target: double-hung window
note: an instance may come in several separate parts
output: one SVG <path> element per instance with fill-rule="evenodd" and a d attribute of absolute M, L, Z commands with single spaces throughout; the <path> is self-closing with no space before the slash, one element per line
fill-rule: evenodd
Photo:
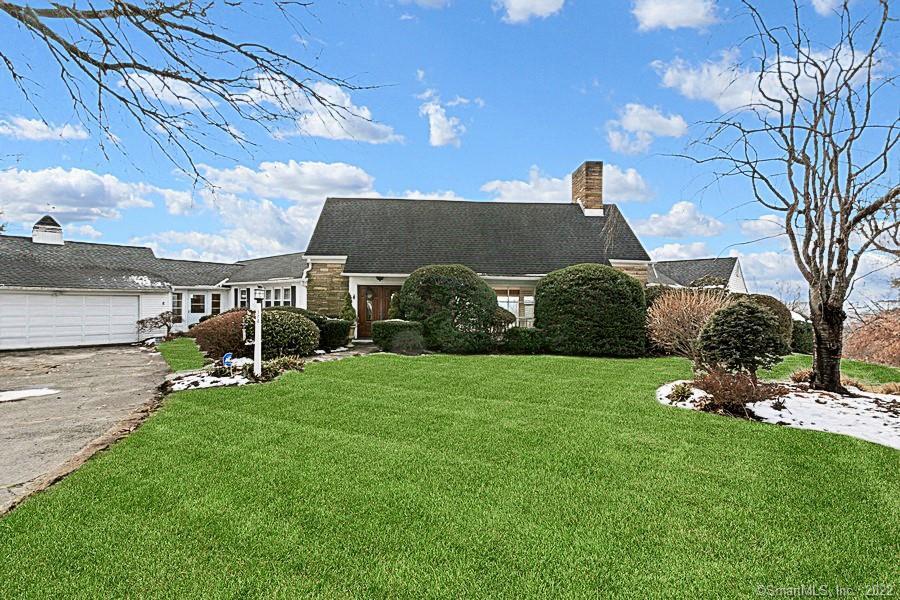
<path fill-rule="evenodd" d="M 283 288 L 282 297 L 284 306 L 292 306 L 291 297 L 291 288 Z"/>
<path fill-rule="evenodd" d="M 249 300 L 248 295 L 248 291 L 245 287 L 239 290 L 239 307 L 244 308 L 248 307 L 248 302 Z"/>
<path fill-rule="evenodd" d="M 206 312 L 206 299 L 205 294 L 192 294 L 190 300 L 190 312 L 193 314 L 202 314 Z"/>
<path fill-rule="evenodd" d="M 183 293 L 172 293 L 172 304 L 171 311 L 173 314 L 173 323 L 182 323 L 183 299 Z"/>
<path fill-rule="evenodd" d="M 499 306 L 515 315 L 517 320 L 516 324 L 521 327 L 533 327 L 534 317 L 534 308 L 535 302 L 533 290 L 527 289 L 495 288 Z"/>
<path fill-rule="evenodd" d="M 269 307 L 273 306 L 272 301 L 272 290 L 270 289 L 266 289 L 265 292 L 265 307 Z"/>

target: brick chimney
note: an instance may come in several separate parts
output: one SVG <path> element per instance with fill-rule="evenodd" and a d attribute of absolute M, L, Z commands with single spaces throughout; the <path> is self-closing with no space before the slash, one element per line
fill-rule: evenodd
<path fill-rule="evenodd" d="M 586 161 L 572 175 L 572 201 L 580 205 L 584 211 L 586 216 L 602 216 L 603 212 L 603 161 Z"/>

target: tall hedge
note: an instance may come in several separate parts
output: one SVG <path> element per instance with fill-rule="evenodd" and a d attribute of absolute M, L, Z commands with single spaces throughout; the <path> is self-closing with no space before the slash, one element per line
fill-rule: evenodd
<path fill-rule="evenodd" d="M 540 281 L 536 290 L 535 327 L 543 330 L 546 347 L 551 352 L 573 355 L 630 357 L 644 355 L 646 340 L 646 307 L 643 287 L 638 280 L 609 266 L 594 264 L 580 264 L 552 272 Z"/>
<path fill-rule="evenodd" d="M 427 348 L 434 350 L 453 353 L 477 353 L 489 351 L 494 343 L 490 332 L 495 320 L 497 304 L 496 294 L 474 271 L 462 265 L 451 264 L 447 265 L 430 265 L 418 269 L 411 274 L 395 297 L 396 306 L 392 306 L 392 318 L 422 322 L 423 334 Z"/>
<path fill-rule="evenodd" d="M 814 344 L 814 334 L 812 324 L 804 321 L 797 321 L 793 323 L 791 348 L 793 352 L 805 354 L 813 354 Z"/>

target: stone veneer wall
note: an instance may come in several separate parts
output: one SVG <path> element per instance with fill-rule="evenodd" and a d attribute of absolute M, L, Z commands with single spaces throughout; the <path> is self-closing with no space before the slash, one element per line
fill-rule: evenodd
<path fill-rule="evenodd" d="M 307 309 L 331 316 L 338 316 L 343 306 L 344 296 L 348 289 L 347 279 L 342 276 L 344 265 L 340 263 L 313 263 L 308 274 L 307 293 Z"/>
<path fill-rule="evenodd" d="M 615 268 L 639 280 L 643 284 L 647 283 L 649 275 L 649 264 L 630 264 L 628 265 L 623 265 L 615 266 Z"/>

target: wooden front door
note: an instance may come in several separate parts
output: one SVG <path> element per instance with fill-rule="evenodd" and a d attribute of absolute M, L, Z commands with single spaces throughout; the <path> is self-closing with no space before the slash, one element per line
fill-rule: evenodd
<path fill-rule="evenodd" d="M 387 319 L 391 300 L 394 294 L 400 291 L 400 286 L 366 285 L 358 285 L 357 301 L 358 325 L 357 338 L 371 338 L 372 333 L 371 324 L 375 321 Z"/>

